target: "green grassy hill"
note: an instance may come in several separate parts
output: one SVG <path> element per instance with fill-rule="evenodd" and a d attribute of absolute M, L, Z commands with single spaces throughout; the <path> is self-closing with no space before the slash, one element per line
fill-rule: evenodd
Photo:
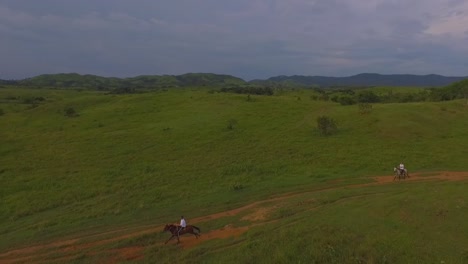
<path fill-rule="evenodd" d="M 145 75 L 128 78 L 122 78 L 104 77 L 93 75 L 82 75 L 75 73 L 65 73 L 61 74 L 46 74 L 14 82 L 18 85 L 38 88 L 42 87 L 59 88 L 85 88 L 95 90 L 112 90 L 121 88 L 144 89 L 155 89 L 176 87 L 199 86 L 217 86 L 237 84 L 245 84 L 244 80 L 233 76 L 208 73 L 189 73 L 181 75 Z"/>
<path fill-rule="evenodd" d="M 468 142 L 468 110 L 463 100 L 432 103 L 374 104 L 371 112 L 363 116 L 356 105 L 344 106 L 336 103 L 310 100 L 315 91 L 307 90 L 291 91 L 272 96 L 252 96 L 224 93 L 210 93 L 202 88 L 164 91 L 125 95 L 114 95 L 93 91 L 4 88 L 0 90 L 0 107 L 4 113 L 0 118 L 0 235 L 0 252 L 18 246 L 95 230 L 111 230 L 117 227 L 176 221 L 181 213 L 192 218 L 232 208 L 276 194 L 326 186 L 331 180 L 342 179 L 359 182 L 361 176 L 388 175 L 399 161 L 405 162 L 410 171 L 467 170 Z M 448 184 L 440 190 L 451 197 L 428 196 L 436 187 L 425 184 L 409 191 L 409 187 L 388 191 L 391 195 L 370 203 L 372 199 L 353 201 L 324 209 L 316 213 L 312 211 L 296 214 L 290 219 L 286 210 L 281 221 L 249 231 L 246 243 L 240 244 L 230 254 L 214 251 L 205 257 L 207 261 L 229 263 L 228 258 L 249 263 L 243 254 L 246 250 L 254 255 L 253 262 L 268 263 L 268 253 L 273 247 L 279 260 L 310 260 L 306 252 L 298 249 L 305 245 L 321 244 L 314 252 L 324 255 L 317 259 L 317 263 L 341 263 L 353 248 L 349 241 L 362 242 L 358 258 L 365 262 L 394 263 L 397 259 L 411 262 L 428 253 L 422 241 L 441 237 L 424 233 L 432 227 L 428 224 L 420 226 L 395 223 L 398 208 L 414 215 L 414 221 L 425 221 L 424 209 L 438 203 L 443 206 L 466 193 L 466 184 Z M 316 118 L 323 115 L 334 118 L 339 132 L 327 137 L 321 136 L 316 129 Z M 192 257 L 203 261 L 203 252 L 209 245 L 185 253 L 179 261 L 187 261 Z M 159 251 L 146 254 L 151 258 L 161 258 L 170 263 L 169 249 L 156 246 Z M 444 254 L 453 257 L 454 264 L 462 253 L 452 253 L 448 245 L 454 241 L 447 239 L 441 241 Z M 374 225 L 372 221 L 375 217 L 384 219 L 387 212 L 381 208 L 391 208 L 387 222 Z M 439 225 L 439 231 L 457 233 L 450 225 L 449 220 Z M 395 228 L 407 228 L 409 238 L 401 234 L 395 237 Z M 373 247 L 380 240 L 372 235 L 387 234 L 379 248 Z M 359 220 L 360 215 L 366 215 L 372 228 L 367 233 L 367 223 Z M 73 108 L 77 115 L 66 116 L 66 108 Z M 297 222 L 307 226 L 299 230 L 290 225 Z M 44 98 L 32 104 L 24 98 Z M 390 259 L 386 261 L 374 257 L 383 258 L 388 250 Z M 464 221 L 458 216 L 453 216 L 456 224 Z M 337 234 L 328 241 L 325 237 L 330 233 Z M 438 248 L 437 242 L 431 242 L 432 248 Z M 401 241 L 401 248 L 391 245 Z M 357 210 L 349 211 L 345 206 L 351 206 Z M 273 246 L 265 241 L 276 241 Z M 400 254 L 410 254 L 398 259 Z M 377 192 L 386 192 L 384 187 Z"/>

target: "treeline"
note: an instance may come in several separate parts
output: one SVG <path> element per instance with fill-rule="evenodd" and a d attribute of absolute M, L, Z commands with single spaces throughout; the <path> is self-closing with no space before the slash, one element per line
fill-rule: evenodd
<path fill-rule="evenodd" d="M 245 85 L 247 86 L 238 86 L 224 87 L 219 90 L 220 92 L 231 93 L 243 94 L 260 95 L 273 95 L 274 93 L 274 89 L 270 87 L 255 86 L 251 86 Z"/>
<path fill-rule="evenodd" d="M 14 80 L 1 80 L 0 78 L 0 85 L 15 85 L 19 82 L 18 81 Z"/>
<path fill-rule="evenodd" d="M 421 90 L 417 92 L 396 92 L 390 91 L 386 93 L 379 93 L 375 92 L 370 89 L 361 90 L 357 89 L 323 90 L 325 89 L 313 89 L 318 93 L 310 98 L 314 100 L 331 101 L 345 105 L 351 105 L 361 103 L 403 103 L 410 102 L 433 101 L 443 101 L 459 99 L 468 99 L 468 79 L 467 79 L 442 88 L 429 88 Z"/>

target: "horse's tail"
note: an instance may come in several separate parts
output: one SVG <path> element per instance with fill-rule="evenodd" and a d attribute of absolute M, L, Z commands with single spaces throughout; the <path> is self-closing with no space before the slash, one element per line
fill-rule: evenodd
<path fill-rule="evenodd" d="M 197 227 L 192 225 L 193 228 L 195 229 L 200 233 L 201 232 L 200 228 Z"/>

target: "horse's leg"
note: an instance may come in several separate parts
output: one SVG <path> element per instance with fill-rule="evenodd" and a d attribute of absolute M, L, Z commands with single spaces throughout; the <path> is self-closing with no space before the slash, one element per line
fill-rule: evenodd
<path fill-rule="evenodd" d="M 172 235 L 165 243 L 166 244 L 176 235 Z"/>

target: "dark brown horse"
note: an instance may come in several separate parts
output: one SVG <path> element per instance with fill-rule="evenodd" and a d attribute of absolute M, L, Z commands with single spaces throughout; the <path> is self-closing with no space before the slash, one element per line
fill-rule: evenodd
<path fill-rule="evenodd" d="M 177 237 L 178 242 L 177 243 L 177 244 L 180 243 L 179 236 L 185 234 L 192 234 L 196 236 L 197 239 L 199 235 L 200 237 L 200 232 L 201 232 L 199 228 L 195 226 L 191 225 L 187 225 L 184 229 L 179 232 L 180 226 L 179 226 L 172 224 L 167 224 L 164 229 L 163 231 L 169 231 L 172 235 L 165 243 L 165 244 L 169 242 L 173 237 Z M 197 232 L 196 232 L 193 230 L 197 230 Z"/>

